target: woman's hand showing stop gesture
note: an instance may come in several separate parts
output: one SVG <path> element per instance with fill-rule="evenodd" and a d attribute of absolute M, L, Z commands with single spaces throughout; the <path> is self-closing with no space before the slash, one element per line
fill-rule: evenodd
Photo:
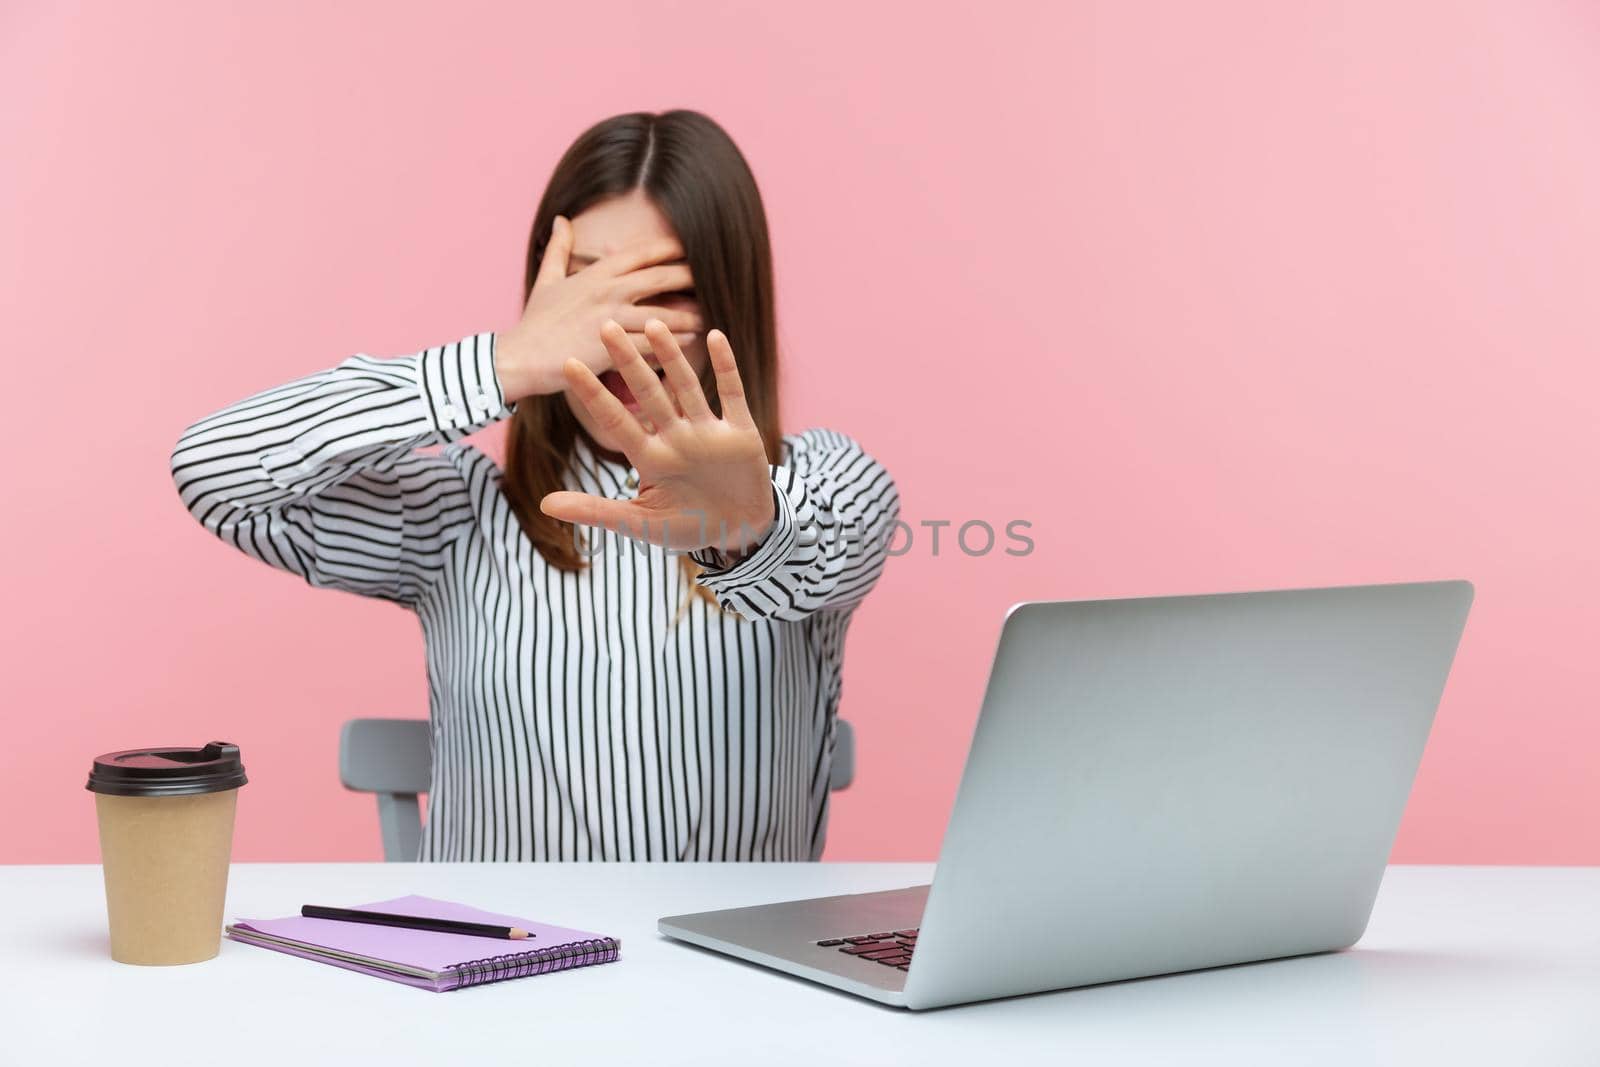
<path fill-rule="evenodd" d="M 600 327 L 599 338 L 637 401 L 644 422 L 601 383 L 589 365 L 577 359 L 566 360 L 563 370 L 573 396 L 621 450 L 640 475 L 638 498 L 626 501 L 572 491 L 551 492 L 541 500 L 541 511 L 563 521 L 601 527 L 677 551 L 710 547 L 737 554 L 760 542 L 775 521 L 774 491 L 763 439 L 749 411 L 731 347 L 721 330 L 712 330 L 706 338 L 723 416 L 714 415 L 695 375 L 668 326 L 658 318 L 644 323 L 645 335 L 666 376 L 662 380 L 647 363 L 621 324 L 610 320 Z"/>

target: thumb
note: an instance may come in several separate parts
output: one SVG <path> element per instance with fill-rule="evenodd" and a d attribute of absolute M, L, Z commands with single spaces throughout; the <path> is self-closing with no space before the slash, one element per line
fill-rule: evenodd
<path fill-rule="evenodd" d="M 553 491 L 540 500 L 540 511 L 561 521 L 580 525 L 602 527 L 627 536 L 639 536 L 634 531 L 648 528 L 645 514 L 638 504 L 632 501 L 623 501 L 575 491 Z"/>
<path fill-rule="evenodd" d="M 566 277 L 572 244 L 572 232 L 570 222 L 563 216 L 558 215 L 553 219 L 551 235 L 547 243 L 534 284 L 535 289 L 545 286 Z"/>

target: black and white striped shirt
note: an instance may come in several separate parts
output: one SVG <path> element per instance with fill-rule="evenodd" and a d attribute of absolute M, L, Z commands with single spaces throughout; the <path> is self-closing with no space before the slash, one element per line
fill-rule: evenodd
<path fill-rule="evenodd" d="M 500 488 L 501 471 L 487 454 L 454 441 L 511 414 L 493 369 L 493 334 L 484 332 L 412 355 L 379 359 L 363 354 L 228 406 L 185 429 L 171 455 L 172 474 L 184 505 L 204 527 L 241 551 L 311 583 L 390 600 L 418 613 L 425 641 L 433 756 L 429 809 L 419 860 L 795 860 L 821 857 L 844 641 L 851 614 L 881 573 L 899 498 L 888 472 L 848 437 L 821 429 L 788 436 L 772 472 L 778 520 L 757 548 L 729 568 L 714 553 L 693 553 L 723 612 L 690 593 L 674 553 L 605 531 L 588 530 L 588 567 L 576 574 L 552 569 L 531 547 Z M 637 493 L 633 471 L 579 443 L 568 486 L 621 499 Z"/>

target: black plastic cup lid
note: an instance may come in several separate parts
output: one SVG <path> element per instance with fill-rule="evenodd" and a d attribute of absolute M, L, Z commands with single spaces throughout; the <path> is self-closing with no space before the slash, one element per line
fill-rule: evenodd
<path fill-rule="evenodd" d="M 180 747 L 135 749 L 109 753 L 95 758 L 86 788 L 97 793 L 122 796 L 157 797 L 196 795 L 225 791 L 244 785 L 247 781 L 238 746 L 220 741 L 210 743 L 201 748 Z"/>

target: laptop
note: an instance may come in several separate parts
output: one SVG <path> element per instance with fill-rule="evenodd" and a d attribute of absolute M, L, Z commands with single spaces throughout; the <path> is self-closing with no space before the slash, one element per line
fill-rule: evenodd
<path fill-rule="evenodd" d="M 1362 937 L 1473 597 L 1472 584 L 1460 580 L 1213 594 L 1018 604 L 1007 613 L 932 884 L 660 918 L 659 931 L 670 937 L 894 1006 L 918 1009 L 1347 948 Z"/>

